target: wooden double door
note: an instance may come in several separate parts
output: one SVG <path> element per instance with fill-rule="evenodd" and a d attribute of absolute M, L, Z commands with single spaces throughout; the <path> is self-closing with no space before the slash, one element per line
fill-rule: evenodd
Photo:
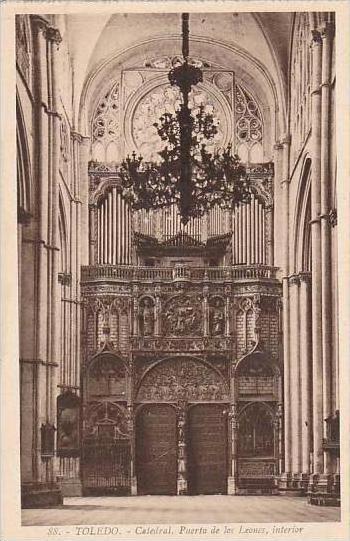
<path fill-rule="evenodd" d="M 207 404 L 192 405 L 186 410 L 185 439 L 185 473 L 188 483 L 188 494 L 226 494 L 227 478 L 227 421 L 224 411 L 226 407 L 222 404 Z M 162 494 L 173 495 L 177 494 L 178 462 L 178 436 L 177 417 L 175 408 L 169 404 L 150 404 L 142 407 L 137 417 L 136 428 L 136 466 L 138 490 L 138 494 Z"/>

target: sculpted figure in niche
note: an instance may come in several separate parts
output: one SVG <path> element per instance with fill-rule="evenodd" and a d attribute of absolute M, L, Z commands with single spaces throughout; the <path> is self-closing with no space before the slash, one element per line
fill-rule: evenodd
<path fill-rule="evenodd" d="M 143 336 L 150 336 L 154 334 L 154 307 L 151 299 L 144 299 L 141 314 L 141 332 Z"/>
<path fill-rule="evenodd" d="M 220 300 L 216 299 L 212 308 L 211 313 L 210 323 L 211 333 L 214 336 L 222 336 L 224 333 L 224 314 L 222 306 Z"/>

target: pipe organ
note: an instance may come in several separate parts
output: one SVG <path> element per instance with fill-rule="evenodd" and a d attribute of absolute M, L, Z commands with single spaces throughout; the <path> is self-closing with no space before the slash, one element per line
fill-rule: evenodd
<path fill-rule="evenodd" d="M 138 212 L 134 220 L 134 230 L 141 234 L 155 237 L 161 242 L 174 236 L 181 231 L 204 243 L 209 239 L 218 236 L 232 233 L 232 264 L 237 265 L 268 264 L 268 254 L 269 248 L 267 236 L 270 226 L 270 216 L 264 205 L 255 194 L 252 194 L 250 202 L 245 204 L 237 204 L 232 212 L 226 211 L 217 206 L 212 209 L 208 214 L 200 218 L 191 219 L 184 227 L 175 206 L 155 212 L 143 210 Z"/>
<path fill-rule="evenodd" d="M 229 258 L 233 265 L 273 265 L 273 170 L 270 164 L 260 164 L 249 169 L 252 186 L 251 200 L 247 203 L 238 203 L 231 212 L 216 205 L 204 216 L 190 219 L 186 225 L 182 224 L 176 205 L 164 209 L 132 211 L 122 194 L 122 190 L 115 172 L 90 170 L 90 264 L 130 265 L 136 262 L 136 258 L 133 235 L 135 233 L 154 238 L 161 243 L 166 242 L 180 233 L 190 236 L 197 242 L 203 243 L 224 235 L 232 235 L 231 254 Z"/>
<path fill-rule="evenodd" d="M 263 205 L 253 193 L 250 202 L 246 204 L 239 204 L 235 206 L 232 218 L 232 261 L 233 265 L 242 264 L 250 265 L 255 264 L 266 264 L 267 260 L 266 223 L 268 218 L 266 210 Z"/>
<path fill-rule="evenodd" d="M 130 265 L 132 262 L 132 220 L 131 209 L 116 186 L 114 186 L 101 196 L 93 206 L 91 211 L 94 215 L 90 222 L 93 221 L 95 226 L 93 230 L 95 238 L 90 240 L 95 245 L 95 249 L 92 253 L 92 258 L 96 264 L 125 265 Z"/>

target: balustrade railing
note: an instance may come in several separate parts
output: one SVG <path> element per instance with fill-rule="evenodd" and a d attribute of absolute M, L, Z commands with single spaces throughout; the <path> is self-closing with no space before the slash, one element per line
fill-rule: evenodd
<path fill-rule="evenodd" d="M 178 265 L 174 267 L 121 266 L 107 265 L 93 265 L 91 266 L 83 266 L 81 270 L 81 279 L 83 282 L 95 280 L 138 281 L 198 281 L 202 282 L 208 281 L 215 282 L 257 279 L 271 279 L 276 278 L 277 268 L 265 265 L 255 265 L 247 266 L 243 265 L 220 267 L 194 267 Z"/>

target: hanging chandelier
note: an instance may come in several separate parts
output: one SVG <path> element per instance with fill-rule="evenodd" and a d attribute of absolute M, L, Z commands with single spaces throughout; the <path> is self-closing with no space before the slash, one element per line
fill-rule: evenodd
<path fill-rule="evenodd" d="M 200 105 L 196 114 L 192 114 L 189 104 L 189 97 L 192 87 L 203 81 L 203 71 L 189 62 L 189 14 L 185 13 L 182 16 L 182 50 L 183 62 L 171 70 L 168 75 L 170 84 L 179 88 L 181 95 L 181 104 L 174 114 L 166 112 L 160 118 L 159 122 L 154 125 L 164 146 L 159 153 L 160 158 L 159 162 L 146 161 L 134 152 L 122 162 L 119 172 L 125 195 L 133 209 L 158 209 L 177 205 L 182 223 L 185 224 L 192 218 L 203 216 L 213 207 L 217 205 L 224 209 L 232 209 L 238 202 L 245 202 L 250 199 L 249 180 L 245 169 L 237 155 L 232 155 L 232 145 L 210 152 L 207 148 L 219 131 L 213 114 L 206 111 L 204 105 Z"/>

